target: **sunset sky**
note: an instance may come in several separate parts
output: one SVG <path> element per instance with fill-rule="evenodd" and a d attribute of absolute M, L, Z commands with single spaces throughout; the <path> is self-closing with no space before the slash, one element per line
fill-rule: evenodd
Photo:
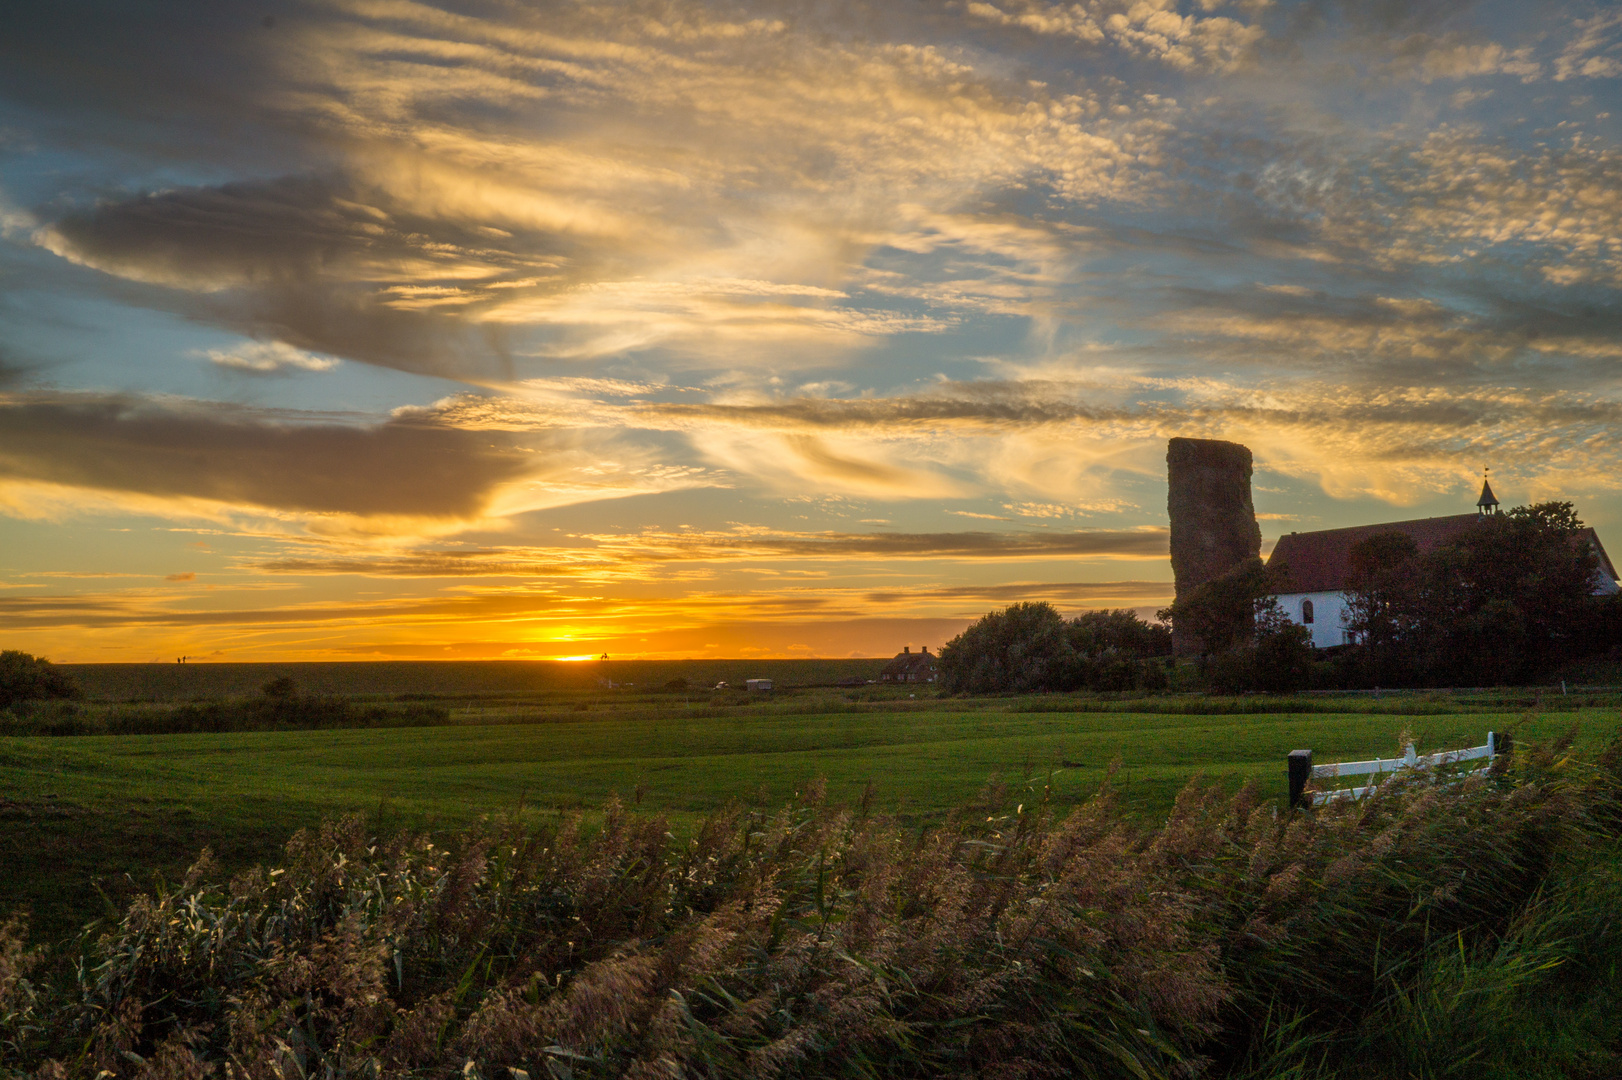
<path fill-rule="evenodd" d="M 1471 511 L 1485 465 L 1504 505 L 1564 497 L 1622 553 L 1622 6 L 1599 4 L 1138 0 L 798 3 L 67 2 L 6 4 L 0 24 L 0 644 L 67 661 L 873 655 L 940 644 L 977 616 L 1020 599 L 1051 600 L 1064 611 L 1167 603 L 1165 441 L 1173 435 L 1235 439 L 1253 448 L 1262 535 Z"/>

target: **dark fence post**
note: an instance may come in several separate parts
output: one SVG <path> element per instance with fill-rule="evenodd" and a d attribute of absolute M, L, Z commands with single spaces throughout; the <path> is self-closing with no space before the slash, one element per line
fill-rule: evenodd
<path fill-rule="evenodd" d="M 1306 805 L 1304 790 L 1311 776 L 1312 764 L 1312 752 L 1309 748 L 1291 751 L 1288 756 L 1289 804 L 1292 809 Z"/>

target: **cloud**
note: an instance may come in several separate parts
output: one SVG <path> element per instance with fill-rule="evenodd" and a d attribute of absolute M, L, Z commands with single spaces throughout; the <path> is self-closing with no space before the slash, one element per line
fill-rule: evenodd
<path fill-rule="evenodd" d="M 1035 0 L 1003 0 L 998 4 L 975 0 L 965 7 L 970 16 L 996 25 L 1014 27 L 1041 35 L 1059 37 L 1090 45 L 1110 44 L 1128 55 L 1151 58 L 1179 71 L 1231 71 L 1241 66 L 1265 34 L 1264 27 L 1225 16 L 1179 13 L 1176 0 L 1140 0 L 1112 2 L 1096 0 L 1059 4 Z"/>
<path fill-rule="evenodd" d="M 202 353 L 214 364 L 225 369 L 257 375 L 283 374 L 290 371 L 325 372 L 335 369 L 341 362 L 335 358 L 318 356 L 280 342 L 253 342 L 230 349 L 207 350 Z"/>
<path fill-rule="evenodd" d="M 558 261 L 543 254 L 514 252 L 457 223 L 413 217 L 379 204 L 379 195 L 335 176 L 289 176 L 266 180 L 184 188 L 101 203 L 91 209 L 70 213 L 34 231 L 35 242 L 65 259 L 131 280 L 181 291 L 160 301 L 192 317 L 257 336 L 281 339 L 269 344 L 209 354 L 219 364 L 247 371 L 284 370 L 290 363 L 313 370 L 316 358 L 294 359 L 309 352 L 331 354 L 431 374 L 489 378 L 507 370 L 501 356 L 457 319 L 419 301 L 424 292 L 460 295 L 472 286 L 497 291 L 515 281 L 550 276 Z"/>
<path fill-rule="evenodd" d="M 879 38 L 827 33 L 815 20 L 734 19 L 701 5 L 676 4 L 639 20 L 591 4 L 487 18 L 415 4 L 337 4 L 278 22 L 275 34 L 254 33 L 252 118 L 320 147 L 321 167 L 271 178 L 150 191 L 55 215 L 33 235 L 46 250 L 112 275 L 194 295 L 162 301 L 188 315 L 304 350 L 481 382 L 510 379 L 526 358 L 578 360 L 664 349 L 700 363 L 825 363 L 890 336 L 951 331 L 964 311 L 1004 305 L 1053 267 L 974 271 L 978 279 L 936 283 L 932 311 L 898 303 L 894 292 L 853 296 L 845 287 L 898 225 L 952 223 L 949 241 L 968 251 L 1002 233 L 1029 247 L 1042 230 L 959 206 L 1009 188 L 1041 187 L 1066 200 L 1140 200 L 1155 187 L 1158 148 L 1177 106 L 1162 94 L 1123 94 L 1120 82 L 1047 88 L 970 49 L 914 39 L 938 32 L 900 18 Z M 1175 15 L 1140 16 L 1130 8 L 1131 33 Z"/>
<path fill-rule="evenodd" d="M 1139 529 L 1028 533 L 963 532 L 957 533 L 798 533 L 766 529 L 738 529 L 723 533 L 713 531 L 645 532 L 628 536 L 589 536 L 600 547 L 650 560 L 772 557 L 802 559 L 893 558 L 915 559 L 996 560 L 1091 558 L 1158 559 L 1167 557 L 1167 532 L 1161 527 L 1144 527 Z"/>
<path fill-rule="evenodd" d="M 1143 504 L 1132 489 L 1164 477 L 1164 440 L 1179 435 L 1237 439 L 1257 447 L 1259 464 L 1318 482 L 1337 497 L 1367 495 L 1402 504 L 1448 490 L 1477 468 L 1483 453 L 1538 486 L 1612 490 L 1622 462 L 1611 428 L 1622 423 L 1622 407 L 1610 392 L 1564 390 L 1570 371 L 1602 372 L 1615 360 L 1614 331 L 1603 316 L 1505 312 L 1476 324 L 1424 304 L 1368 298 L 1330 304 L 1288 292 L 1259 290 L 1232 294 L 1233 308 L 1192 308 L 1172 327 L 1216 357 L 1231 349 L 1251 359 L 1293 360 L 1293 377 L 1254 387 L 1233 378 L 1167 377 L 1090 370 L 1073 379 L 1055 378 L 1062 365 L 1046 364 L 1047 377 L 938 382 L 923 392 L 847 399 L 797 398 L 690 403 L 655 400 L 534 403 L 495 397 L 447 400 L 436 413 L 449 424 L 515 430 L 571 421 L 618 432 L 668 432 L 681 435 L 696 454 L 759 489 L 785 496 L 812 491 L 891 501 L 997 493 L 1011 512 L 1133 515 Z M 1503 386 L 1485 378 L 1497 372 L 1523 373 L 1527 386 Z M 1435 376 L 1452 370 L 1455 385 L 1437 386 Z M 1364 371 L 1347 370 L 1360 357 L 1369 361 Z M 1550 372 L 1548 380 L 1531 378 L 1540 366 Z"/>
<path fill-rule="evenodd" d="M 474 519 L 486 511 L 499 489 L 543 468 L 511 438 L 458 430 L 416 413 L 373 425 L 338 424 L 180 400 L 44 392 L 0 396 L 0 478 L 18 481 L 308 514 Z"/>
<path fill-rule="evenodd" d="M 1097 559 L 1164 560 L 1168 554 L 1165 528 L 1027 533 L 975 532 L 937 533 L 870 533 L 800 532 L 759 527 L 735 527 L 728 530 L 645 530 L 628 534 L 580 534 L 572 547 L 433 550 L 378 556 L 356 554 L 292 556 L 251 562 L 251 568 L 259 572 L 307 575 L 350 574 L 385 577 L 440 577 L 613 578 L 642 577 L 660 566 L 749 561 L 861 560 L 1006 561 Z"/>
<path fill-rule="evenodd" d="M 1248 183 L 1271 219 L 1266 227 L 1277 232 L 1281 218 L 1329 250 L 1343 274 L 1368 274 L 1415 268 L 1479 279 L 1518 271 L 1530 278 L 1529 285 L 1596 283 L 1613 287 L 1622 282 L 1622 192 L 1611 179 L 1622 166 L 1622 155 L 1607 143 L 1577 139 L 1527 148 L 1473 128 L 1442 125 L 1418 139 L 1387 139 L 1375 153 L 1330 152 L 1320 140 L 1253 148 L 1260 159 Z"/>
<path fill-rule="evenodd" d="M 1041 492 L 1049 504 L 1061 493 L 1074 506 L 1121 513 L 1132 504 L 1117 493 L 1122 479 L 1163 477 L 1164 439 L 1178 435 L 1230 438 L 1252 445 L 1262 466 L 1316 481 L 1337 498 L 1366 495 L 1401 504 L 1451 489 L 1487 455 L 1527 483 L 1546 489 L 1614 490 L 1622 473 L 1622 446 L 1613 435 L 1622 425 L 1622 404 L 1608 393 L 1526 388 L 1360 384 L 1303 379 L 1256 390 L 1224 381 L 1138 379 L 1126 400 L 1092 406 L 1087 398 L 1107 396 L 1087 382 L 1067 386 L 1052 380 L 942 386 L 930 397 L 782 403 L 778 405 L 701 406 L 705 422 L 847 433 L 844 438 L 871 438 L 895 459 L 949 462 L 987 490 Z M 658 407 L 658 415 L 691 418 L 689 412 Z M 1333 337 L 1335 328 L 1312 325 L 1310 333 Z M 1246 325 L 1247 341 L 1260 339 L 1256 327 Z"/>
<path fill-rule="evenodd" d="M 461 381 L 471 392 L 368 416 L 55 389 L 0 397 L 0 508 L 32 518 L 105 510 L 213 520 L 234 574 L 331 597 L 345 574 L 388 580 L 436 604 L 286 608 L 237 597 L 249 626 L 363 626 L 367 617 L 440 628 L 457 618 L 554 626 L 567 610 L 609 622 L 654 590 L 647 617 L 710 626 L 731 606 L 759 619 L 864 611 L 870 596 L 952 618 L 997 598 L 994 566 L 1160 558 L 1165 438 L 1191 434 L 1245 441 L 1306 522 L 1340 512 L 1312 493 L 1409 505 L 1470 484 L 1486 461 L 1524 490 L 1598 498 L 1618 489 L 1622 163 L 1594 102 L 1622 61 L 1621 22 L 1608 9 L 1561 6 L 1534 21 L 1444 0 L 1218 4 L 1212 0 L 979 0 L 965 5 L 549 4 L 359 0 L 189 12 L 64 1 L 18 13 L 0 43 L 8 151 L 0 216 L 6 390 L 58 377 L 87 386 L 217 386 L 200 362 L 248 375 L 299 375 L 350 360 Z M 340 379 L 232 382 L 233 394 L 285 404 L 320 392 L 367 404 L 432 391 L 355 366 Z M 153 309 L 129 320 L 132 362 L 85 330 L 115 305 Z M 180 618 L 193 589 L 105 599 L 109 620 L 159 607 Z M 583 506 L 704 486 L 705 496 Z M 944 513 L 987 531 L 929 533 Z M 751 594 L 737 580 L 807 587 Z M 1550 97 L 1520 79 L 1573 83 Z M 163 368 L 164 348 L 205 349 Z"/>
<path fill-rule="evenodd" d="M 1541 64 L 1532 58 L 1532 47 L 1511 50 L 1496 42 L 1473 40 L 1464 35 L 1452 34 L 1438 39 L 1419 33 L 1400 44 L 1397 50 L 1398 57 L 1416 62 L 1421 78 L 1428 82 L 1440 79 L 1460 79 L 1493 74 L 1507 74 L 1519 76 L 1526 81 L 1536 80 L 1542 70 Z"/>
<path fill-rule="evenodd" d="M 385 211 L 357 201 L 351 186 L 322 177 L 288 176 L 266 181 L 233 182 L 215 187 L 179 188 L 101 204 L 89 210 L 71 213 L 40 229 L 38 243 L 62 257 L 132 279 L 208 292 L 240 286 L 381 274 L 407 279 L 425 263 L 420 246 L 399 231 Z"/>
<path fill-rule="evenodd" d="M 1068 582 L 1062 583 L 1026 581 L 993 585 L 972 585 L 931 588 L 930 594 L 942 600 L 963 601 L 988 604 L 1030 602 L 1043 600 L 1070 608 L 1138 607 L 1169 603 L 1173 597 L 1173 582 L 1166 581 Z M 864 599 L 876 604 L 916 603 L 920 598 L 918 589 L 875 590 L 864 594 Z"/>
<path fill-rule="evenodd" d="M 1554 80 L 1564 81 L 1574 78 L 1610 78 L 1622 76 L 1622 12 L 1600 11 L 1589 18 L 1574 20 L 1579 33 L 1566 44 L 1555 63 Z"/>

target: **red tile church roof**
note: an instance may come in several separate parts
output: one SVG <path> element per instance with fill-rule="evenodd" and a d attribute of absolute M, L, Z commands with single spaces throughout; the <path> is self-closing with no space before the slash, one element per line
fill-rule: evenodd
<path fill-rule="evenodd" d="M 1361 540 L 1384 533 L 1399 532 L 1412 538 L 1421 554 L 1441 546 L 1482 520 L 1479 514 L 1465 514 L 1302 533 L 1290 533 L 1279 539 L 1268 560 L 1268 566 L 1283 564 L 1288 570 L 1287 592 L 1296 593 L 1343 591 L 1347 586 L 1349 551 Z M 1599 560 L 1601 572 L 1615 582 L 1617 573 L 1593 528 L 1589 527 L 1576 534 L 1574 542 L 1590 542 Z"/>
<path fill-rule="evenodd" d="M 1269 567 L 1280 563 L 1288 568 L 1289 592 L 1321 592 L 1340 591 L 1346 588 L 1349 551 L 1360 541 L 1382 533 L 1399 532 L 1412 538 L 1421 554 L 1446 543 L 1481 520 L 1480 515 L 1474 513 L 1301 533 L 1292 533 L 1281 536 L 1268 560 Z"/>

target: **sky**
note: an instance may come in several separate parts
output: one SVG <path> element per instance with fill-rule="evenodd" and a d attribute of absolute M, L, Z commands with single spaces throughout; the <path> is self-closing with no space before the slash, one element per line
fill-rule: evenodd
<path fill-rule="evenodd" d="M 1281 533 L 1473 511 L 1485 467 L 1504 506 L 1564 498 L 1622 554 L 1622 5 L 1246 0 L 978 0 L 782 3 L 267 0 L 257 3 L 17 1 L 0 18 L 0 645 L 68 661 L 874 656 L 941 644 L 987 610 L 1042 599 L 1067 612 L 1169 603 L 1164 449 L 1170 436 L 1233 439 L 1252 448 L 1264 551 Z"/>

